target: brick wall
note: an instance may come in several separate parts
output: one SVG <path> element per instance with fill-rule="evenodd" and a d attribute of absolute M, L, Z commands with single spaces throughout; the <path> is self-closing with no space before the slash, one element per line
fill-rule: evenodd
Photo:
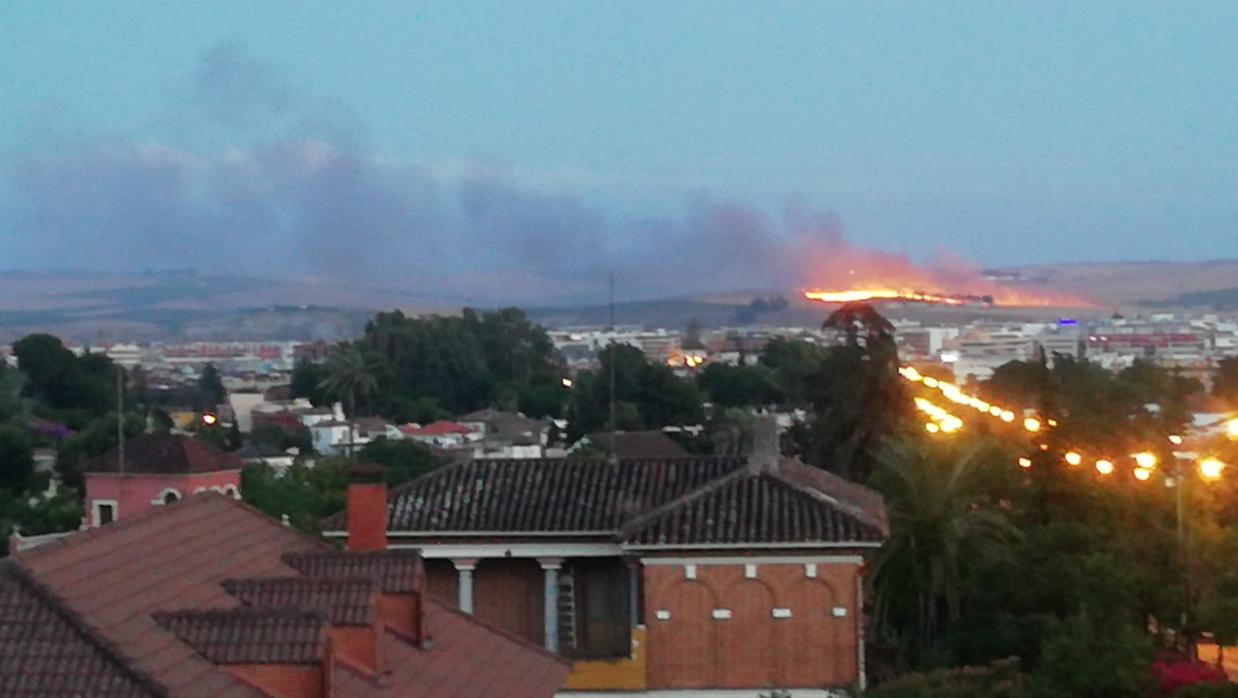
<path fill-rule="evenodd" d="M 650 689 L 816 687 L 852 685 L 858 680 L 859 615 L 856 605 L 860 566 L 855 562 L 755 564 L 755 577 L 746 576 L 747 564 L 695 564 L 694 580 L 685 564 L 647 564 L 644 569 L 646 622 L 648 630 L 648 685 Z M 843 608 L 846 616 L 836 617 L 834 608 Z"/>

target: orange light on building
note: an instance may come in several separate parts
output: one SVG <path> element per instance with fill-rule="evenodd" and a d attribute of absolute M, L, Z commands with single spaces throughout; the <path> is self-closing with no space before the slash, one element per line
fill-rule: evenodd
<path fill-rule="evenodd" d="M 1030 432 L 1038 432 L 1041 428 L 1041 422 L 1035 418 L 1030 417 L 1023 420 L 1023 425 L 1026 430 Z"/>
<path fill-rule="evenodd" d="M 217 418 L 214 414 L 206 413 L 201 416 L 201 421 L 204 425 L 211 426 L 217 423 Z"/>
<path fill-rule="evenodd" d="M 1082 462 L 1082 456 L 1078 453 L 1073 451 L 1069 451 L 1064 454 L 1064 459 L 1070 466 L 1079 466 Z"/>
<path fill-rule="evenodd" d="M 1032 462 L 1030 458 L 1024 457 L 1020 457 L 1017 462 L 1019 466 L 1026 469 L 1032 467 Z"/>
<path fill-rule="evenodd" d="M 1158 463 L 1158 459 L 1155 454 L 1148 452 L 1140 452 L 1132 455 L 1133 458 L 1140 469 L 1150 470 L 1156 467 Z"/>
<path fill-rule="evenodd" d="M 1178 435 L 1169 435 L 1168 438 L 1169 442 L 1174 445 L 1182 445 L 1183 441 L 1182 437 Z"/>
<path fill-rule="evenodd" d="M 1136 468 L 1133 472 L 1135 478 L 1141 481 L 1147 481 L 1150 477 L 1152 471 L 1148 469 L 1144 468 Z"/>
<path fill-rule="evenodd" d="M 933 422 L 929 422 L 925 423 L 925 429 L 928 433 L 935 434 L 940 432 L 940 428 L 939 425 Z"/>
<path fill-rule="evenodd" d="M 1100 474 L 1107 475 L 1112 474 L 1114 470 L 1114 466 L 1112 462 L 1104 459 L 1096 460 L 1095 467 Z"/>
<path fill-rule="evenodd" d="M 988 409 L 989 414 L 995 417 L 1000 417 L 1004 411 L 998 406 L 990 406 L 989 411 Z"/>
<path fill-rule="evenodd" d="M 1228 420 L 1225 424 L 1227 437 L 1231 439 L 1238 440 L 1238 418 Z"/>
<path fill-rule="evenodd" d="M 1007 410 L 1001 412 L 1000 418 L 1005 422 L 1010 423 L 1014 421 L 1015 417 L 1014 412 Z"/>

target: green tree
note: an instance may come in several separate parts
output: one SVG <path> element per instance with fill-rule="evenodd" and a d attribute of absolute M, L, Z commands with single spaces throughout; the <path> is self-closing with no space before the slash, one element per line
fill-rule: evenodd
<path fill-rule="evenodd" d="M 368 356 L 355 346 L 349 345 L 342 345 L 334 350 L 326 363 L 326 374 L 319 385 L 326 393 L 342 400 L 344 404 L 346 414 L 351 418 L 358 416 L 357 405 L 358 398 L 364 401 L 377 389 L 378 362 L 372 357 Z"/>
<path fill-rule="evenodd" d="M 6 489 L 16 493 L 24 492 L 29 484 L 33 469 L 33 448 L 31 436 L 26 429 L 18 426 L 0 424 L 0 489 Z"/>
<path fill-rule="evenodd" d="M 1225 401 L 1232 407 L 1238 408 L 1238 357 L 1227 357 L 1218 361 L 1216 372 L 1213 382 L 1212 394 L 1216 397 Z"/>
<path fill-rule="evenodd" d="M 588 432 L 613 429 L 630 430 L 657 428 L 670 425 L 697 424 L 703 420 L 703 399 L 694 382 L 677 377 L 666 365 L 650 363 L 640 350 L 628 345 L 610 345 L 599 354 L 599 371 L 581 373 L 576 379 L 569 408 L 572 441 Z M 613 365 L 614 373 L 615 425 L 611 425 L 611 371 Z"/>
<path fill-rule="evenodd" d="M 326 406 L 331 402 L 331 398 L 325 389 L 321 387 L 328 375 L 328 369 L 324 364 L 315 362 L 302 358 L 295 363 L 290 383 L 291 395 L 297 398 L 307 398 L 314 406 Z"/>
<path fill-rule="evenodd" d="M 908 440 L 892 444 L 881 456 L 881 467 L 874 476 L 886 498 L 891 534 L 873 564 L 870 580 L 875 592 L 875 621 L 882 636 L 901 638 L 910 648 L 912 657 L 922 657 L 935 650 L 948 628 L 959 621 L 963 613 L 965 565 L 979 557 L 1002 553 L 1017 534 L 999 508 L 988 500 L 987 469 L 995 459 L 991 450 L 977 443 L 963 446 L 926 444 Z"/>
<path fill-rule="evenodd" d="M 45 334 L 32 334 L 13 343 L 13 351 L 18 360 L 19 366 L 28 379 L 25 388 L 27 395 L 54 410 L 80 410 L 92 416 L 96 416 L 116 407 L 116 387 L 119 368 L 104 354 L 86 354 L 79 358 L 66 348 L 57 337 Z"/>
<path fill-rule="evenodd" d="M 324 458 L 318 460 L 312 469 L 300 464 L 292 466 L 281 478 L 266 464 L 250 464 L 241 472 L 241 488 L 243 500 L 276 519 L 287 516 L 290 523 L 297 528 L 312 533 L 319 533 L 322 519 L 343 509 L 348 481 L 347 472 L 348 459 Z"/>
<path fill-rule="evenodd" d="M 763 406 L 781 402 L 782 396 L 775 386 L 773 372 L 769 367 L 761 365 L 751 366 L 716 364 L 708 364 L 697 377 L 698 384 L 708 395 L 713 404 L 725 407 Z"/>
<path fill-rule="evenodd" d="M 388 486 L 394 487 L 424 475 L 444 465 L 445 460 L 427 446 L 413 440 L 392 440 L 385 438 L 380 438 L 365 445 L 359 453 L 359 460 L 381 464 L 388 469 L 385 478 Z"/>
<path fill-rule="evenodd" d="M 214 411 L 220 405 L 227 401 L 227 393 L 220 374 L 213 363 L 207 363 L 200 373 L 197 384 L 202 403 L 198 408 L 202 410 Z"/>

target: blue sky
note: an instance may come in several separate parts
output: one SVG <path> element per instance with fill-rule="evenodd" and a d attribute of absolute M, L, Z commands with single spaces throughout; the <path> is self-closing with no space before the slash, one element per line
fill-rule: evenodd
<path fill-rule="evenodd" d="M 802 220 L 825 221 L 807 237 L 838 248 L 869 247 L 921 261 L 951 253 L 983 265 L 1069 261 L 1238 257 L 1238 5 L 1229 2 L 611 3 L 56 2 L 13 0 L 0 5 L 0 207 L 0 267 L 93 267 L 227 265 L 242 243 L 253 271 L 322 245 L 291 271 L 321 274 L 351 248 L 330 238 L 360 236 L 388 252 L 356 263 L 386 274 L 406 263 L 419 274 L 498 283 L 518 277 L 547 293 L 570 292 L 603 267 L 650 267 L 700 277 L 711 269 L 686 258 L 702 246 L 759 247 L 803 238 Z M 756 272 L 756 287 L 788 274 L 785 250 Z M 744 265 L 721 251 L 704 256 L 725 273 L 743 275 Z M 49 252 L 49 239 L 83 251 L 80 260 Z M 113 241 L 161 250 L 112 256 Z M 358 223 L 334 208 L 370 208 Z M 220 250 L 202 250 L 194 240 L 223 239 Z M 758 228 L 717 235 L 719 224 Z M 348 193 L 328 208 L 322 195 Z M 652 256 L 648 247 L 683 240 Z"/>

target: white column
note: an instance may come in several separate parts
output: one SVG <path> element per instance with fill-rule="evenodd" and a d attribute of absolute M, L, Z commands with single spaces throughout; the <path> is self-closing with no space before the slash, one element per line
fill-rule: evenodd
<path fill-rule="evenodd" d="M 478 559 L 451 559 L 458 573 L 458 608 L 465 613 L 472 614 L 474 609 L 473 600 L 473 573 L 477 565 Z"/>
<path fill-rule="evenodd" d="M 544 644 L 546 649 L 553 652 L 558 652 L 558 631 L 559 627 L 558 608 L 558 573 L 562 566 L 563 558 L 538 558 L 539 563 L 544 571 Z"/>

